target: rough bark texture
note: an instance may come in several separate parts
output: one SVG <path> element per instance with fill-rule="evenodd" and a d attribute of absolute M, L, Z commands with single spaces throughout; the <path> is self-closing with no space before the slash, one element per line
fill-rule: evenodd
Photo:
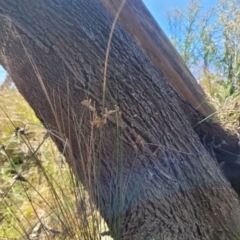
<path fill-rule="evenodd" d="M 149 58 L 155 67 L 162 71 L 165 76 L 175 89 L 195 108 L 197 108 L 202 114 L 206 116 L 210 115 L 216 110 L 206 101 L 207 97 L 200 85 L 196 81 L 184 62 L 183 60 L 164 33 L 160 28 L 145 6 L 140 0 L 132 0 L 130 1 L 126 1 L 125 6 L 120 14 L 119 21 L 143 51 Z M 111 12 L 115 16 L 123 0 L 101 0 Z"/>
<path fill-rule="evenodd" d="M 37 0 L 0 0 L 0 62 L 8 72 L 23 95 L 46 127 L 69 139 L 70 149 L 74 158 L 69 158 L 69 163 L 88 190 L 92 198 L 109 226 L 111 235 L 116 239 L 238 239 L 240 231 L 240 213 L 238 196 L 224 176 L 214 156 L 207 151 L 203 144 L 213 143 L 210 148 L 218 146 L 207 133 L 209 126 L 206 122 L 204 128 L 197 127 L 201 139 L 192 128 L 203 117 L 173 89 L 161 71 L 155 67 L 121 26 L 117 25 L 114 33 L 108 66 L 105 108 L 113 111 L 118 106 L 119 116 L 109 115 L 106 124 L 100 129 L 95 127 L 92 139 L 90 119 L 92 114 L 87 107 L 80 103 L 88 97 L 94 101 L 98 114 L 104 111 L 102 103 L 102 84 L 104 63 L 107 43 L 113 18 L 101 2 L 97 0 Z M 90 158 L 90 152 L 86 149 L 93 140 L 91 147 L 94 148 L 94 162 Z M 63 148 L 63 143 L 54 138 L 60 150 Z M 89 187 L 95 185 L 98 191 L 90 191 Z M 44 87 L 48 94 L 47 98 Z"/>

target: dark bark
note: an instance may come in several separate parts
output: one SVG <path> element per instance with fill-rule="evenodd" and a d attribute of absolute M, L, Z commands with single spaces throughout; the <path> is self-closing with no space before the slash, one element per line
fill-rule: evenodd
<path fill-rule="evenodd" d="M 155 67 L 162 71 L 164 75 L 176 90 L 195 108 L 196 108 L 205 116 L 211 115 L 216 110 L 208 103 L 206 95 L 189 70 L 183 60 L 164 33 L 160 28 L 145 6 L 141 2 L 140 0 L 132 0 L 130 1 L 126 1 L 126 5 L 121 12 L 119 19 L 119 21 L 143 51 L 149 58 Z M 101 0 L 111 12 L 115 16 L 123 0 Z"/>
<path fill-rule="evenodd" d="M 69 140 L 68 162 L 85 186 L 109 226 L 112 236 L 117 239 L 237 239 L 239 233 L 240 219 L 239 201 L 237 195 L 223 175 L 213 153 L 206 151 L 206 145 L 210 148 L 217 147 L 217 141 L 222 142 L 218 126 L 211 127 L 207 123 L 193 127 L 204 118 L 173 89 L 161 71 L 156 68 L 133 40 L 120 25 L 116 26 L 111 46 L 107 76 L 106 100 L 103 107 L 103 72 L 107 43 L 113 18 L 101 2 L 97 0 L 37 0 L 0 0 L 0 9 L 1 32 L 0 39 L 0 62 L 11 76 L 19 90 L 30 104 L 47 129 L 51 129 Z M 95 102 L 97 114 L 104 113 L 104 109 L 113 110 L 118 106 L 117 113 L 109 115 L 106 122 L 102 128 L 93 127 L 94 133 L 92 138 L 91 111 L 80 102 L 88 98 Z M 213 129 L 217 130 L 215 139 L 206 132 Z M 54 139 L 61 151 L 64 144 L 57 139 Z M 236 151 L 236 142 L 233 138 L 231 147 Z"/>

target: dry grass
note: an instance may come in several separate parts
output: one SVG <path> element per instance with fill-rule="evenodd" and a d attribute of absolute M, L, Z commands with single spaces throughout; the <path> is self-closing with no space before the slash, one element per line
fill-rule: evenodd
<path fill-rule="evenodd" d="M 100 232 L 107 230 L 95 207 L 90 204 L 87 193 L 75 178 L 65 161 L 63 155 L 59 153 L 56 147 L 49 137 L 49 132 L 43 128 L 26 102 L 20 95 L 16 89 L 6 89 L 0 93 L 1 107 L 0 115 L 2 126 L 0 133 L 1 148 L 0 155 L 1 172 L 0 173 L 0 182 L 1 186 L 0 193 L 0 219 L 1 223 L 0 230 L 0 239 L 100 239 Z M 17 127 L 21 128 L 16 131 Z"/>
<path fill-rule="evenodd" d="M 216 74 L 209 74 L 211 73 L 205 75 L 203 79 L 200 83 L 210 100 L 211 104 L 213 104 L 216 109 L 216 111 L 211 118 L 212 121 L 216 121 L 220 123 L 224 129 L 226 129 L 240 137 L 240 87 L 236 85 L 232 86 L 223 81 L 220 81 L 221 78 Z"/>

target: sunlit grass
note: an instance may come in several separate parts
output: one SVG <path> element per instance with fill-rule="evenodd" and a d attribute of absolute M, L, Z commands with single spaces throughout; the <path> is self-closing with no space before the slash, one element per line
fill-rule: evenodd
<path fill-rule="evenodd" d="M 235 134 L 239 126 L 240 120 L 240 86 L 236 84 L 235 86 L 230 83 L 224 81 L 220 81 L 221 77 L 215 74 L 207 73 L 202 79 L 200 83 L 203 88 L 205 92 L 209 97 L 211 104 L 215 106 L 216 112 L 212 118 L 214 120 L 220 123 L 223 127 L 223 128 L 227 129 L 231 131 Z"/>
<path fill-rule="evenodd" d="M 1 102 L 0 119 L 2 126 L 0 132 L 0 140 L 1 144 L 0 159 L 1 168 L 0 175 L 0 182 L 1 186 L 0 193 L 0 239 L 96 239 L 100 239 L 100 231 L 106 231 L 104 224 L 99 214 L 94 207 L 90 205 L 87 193 L 79 182 L 77 182 L 73 174 L 66 163 L 64 158 L 50 138 L 47 130 L 43 128 L 31 109 L 15 88 L 2 90 L 0 97 Z"/>

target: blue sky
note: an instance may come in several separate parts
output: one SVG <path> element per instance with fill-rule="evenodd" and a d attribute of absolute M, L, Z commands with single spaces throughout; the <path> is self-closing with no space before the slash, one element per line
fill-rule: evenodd
<path fill-rule="evenodd" d="M 5 79 L 7 74 L 5 70 L 4 70 L 2 66 L 0 66 L 0 85 Z"/>
<path fill-rule="evenodd" d="M 189 2 L 189 0 L 143 0 L 143 1 L 164 32 L 167 34 L 168 30 L 168 27 L 166 19 L 164 15 L 165 11 L 172 8 L 178 7 L 184 10 Z M 217 4 L 218 0 L 201 0 L 202 4 L 203 10 L 209 7 L 213 6 Z M 3 82 L 7 74 L 4 69 L 0 66 L 0 84 Z"/>
<path fill-rule="evenodd" d="M 177 7 L 184 10 L 187 6 L 190 1 L 191 0 L 142 0 L 149 10 L 158 23 L 159 25 L 166 34 L 168 33 L 168 28 L 167 21 L 165 15 L 166 10 L 172 9 L 176 7 Z M 218 2 L 218 0 L 200 0 L 202 8 L 203 11 L 211 7 L 216 5 Z"/>

